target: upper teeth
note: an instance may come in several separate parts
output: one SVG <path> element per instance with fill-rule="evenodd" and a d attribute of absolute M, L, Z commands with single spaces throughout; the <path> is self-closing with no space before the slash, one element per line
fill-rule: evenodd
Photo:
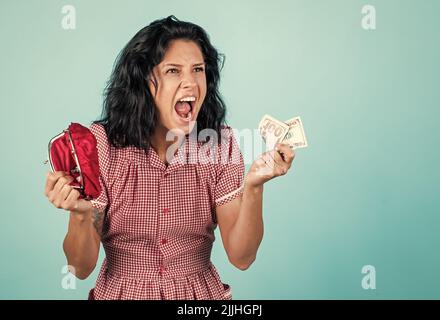
<path fill-rule="evenodd" d="M 194 101 L 197 99 L 194 97 L 186 97 L 179 100 L 180 101 Z"/>

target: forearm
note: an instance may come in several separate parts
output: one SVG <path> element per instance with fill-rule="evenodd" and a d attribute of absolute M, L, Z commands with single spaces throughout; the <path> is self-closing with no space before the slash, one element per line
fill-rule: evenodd
<path fill-rule="evenodd" d="M 97 232 L 96 226 L 96 217 L 92 209 L 88 212 L 79 214 L 71 211 L 70 215 L 68 231 L 63 244 L 64 251 L 69 265 L 75 269 L 71 270 L 79 279 L 85 279 L 93 270 L 96 264 L 99 255 L 100 237 Z"/>
<path fill-rule="evenodd" d="M 244 266 L 243 270 L 254 261 L 263 236 L 262 202 L 263 194 L 263 186 L 255 187 L 250 187 L 245 184 L 239 215 L 234 225 L 231 230 L 229 239 L 230 259 L 235 261 L 239 265 Z"/>

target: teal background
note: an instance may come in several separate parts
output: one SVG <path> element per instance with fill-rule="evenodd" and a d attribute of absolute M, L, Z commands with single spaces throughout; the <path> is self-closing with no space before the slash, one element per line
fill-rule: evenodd
<path fill-rule="evenodd" d="M 281 120 L 301 115 L 309 144 L 308 148 L 298 150 L 290 173 L 266 184 L 264 194 L 265 235 L 256 262 L 244 273 L 228 263 L 218 231 L 212 258 L 223 280 L 231 285 L 235 299 L 440 299 L 439 168 L 439 58 L 440 2 L 435 0 L 340 1 L 205 1 L 24 1 L 0 0 L 0 62 L 1 150 L 0 299 L 85 299 L 96 278 L 98 269 L 85 281 L 76 281 L 76 290 L 64 290 L 61 285 L 65 260 L 61 245 L 67 229 L 68 214 L 52 206 L 43 194 L 44 189 L 48 140 L 73 121 L 88 124 L 99 116 L 102 104 L 102 93 L 117 54 L 137 31 L 155 19 L 174 14 L 180 19 L 195 22 L 207 30 L 214 45 L 227 56 L 222 75 L 221 91 L 228 106 L 228 122 L 237 129 L 256 128 L 262 115 L 268 113 Z M 369 32 L 361 28 L 361 7 L 366 4 L 374 5 L 377 12 L 377 29 Z M 62 5 L 75 5 L 77 18 L 77 30 L 61 29 Z M 376 290 L 364 290 L 361 285 L 363 265 L 373 265 L 376 269 Z"/>

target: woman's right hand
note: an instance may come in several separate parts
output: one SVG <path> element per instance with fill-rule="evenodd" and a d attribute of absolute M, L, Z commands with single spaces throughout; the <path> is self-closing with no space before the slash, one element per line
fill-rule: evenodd
<path fill-rule="evenodd" d="M 48 172 L 46 181 L 45 190 L 45 195 L 54 206 L 58 208 L 77 213 L 83 213 L 90 212 L 92 208 L 91 202 L 83 199 L 79 199 L 80 193 L 77 189 L 69 185 L 74 179 L 74 178 L 67 173 L 63 171 L 57 171 L 55 172 Z"/>

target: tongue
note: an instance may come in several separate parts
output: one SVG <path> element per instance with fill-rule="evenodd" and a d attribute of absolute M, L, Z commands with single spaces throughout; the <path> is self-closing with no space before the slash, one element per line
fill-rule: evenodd
<path fill-rule="evenodd" d="M 175 109 L 178 114 L 183 117 L 186 117 L 189 112 L 190 112 L 191 108 L 190 104 L 187 102 L 177 102 L 175 106 Z"/>

